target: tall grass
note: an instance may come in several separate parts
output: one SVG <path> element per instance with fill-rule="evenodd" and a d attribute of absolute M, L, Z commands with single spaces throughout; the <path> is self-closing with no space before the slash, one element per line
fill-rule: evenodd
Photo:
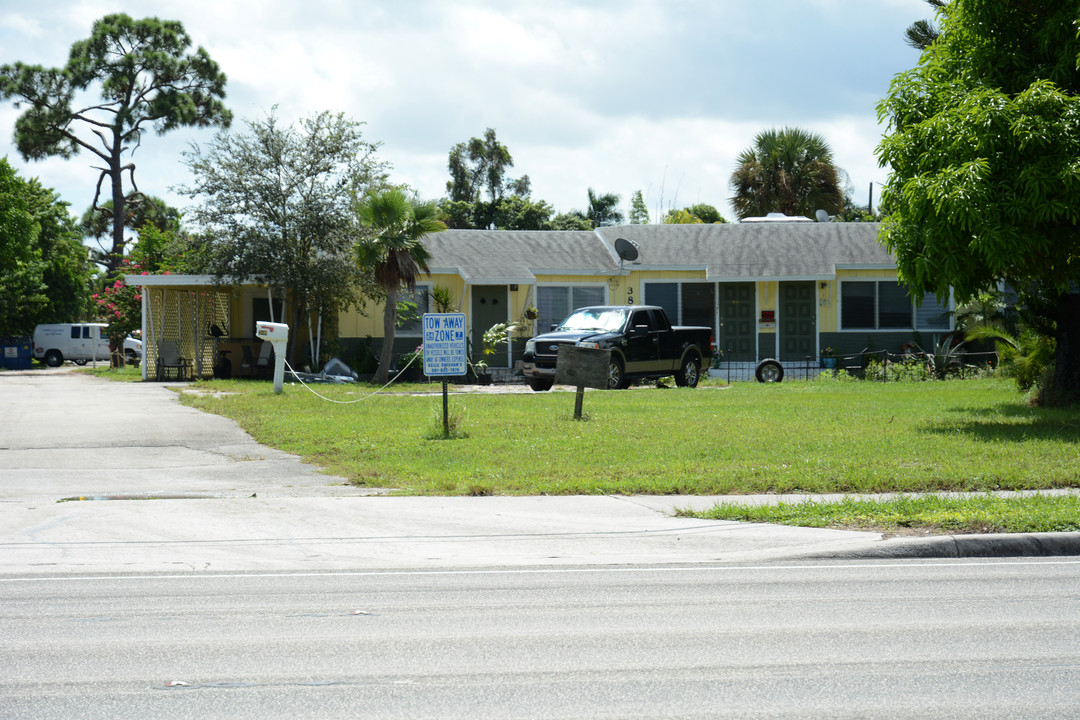
<path fill-rule="evenodd" d="M 184 392 L 184 403 L 234 418 L 260 441 L 293 452 L 360 485 L 396 488 L 411 494 L 590 494 L 599 493 L 682 494 L 976 491 L 1080 486 L 1080 420 L 1073 411 L 1027 407 L 1010 382 L 989 379 L 958 382 L 909 384 L 786 382 L 778 385 L 738 384 L 730 388 L 647 389 L 586 393 L 584 421 L 573 420 L 573 393 L 451 395 L 450 410 L 456 414 L 454 439 L 442 440 L 441 395 L 380 394 L 346 406 L 320 400 L 298 386 L 287 386 L 279 397 L 266 384 L 217 381 L 195 385 L 221 394 Z M 371 391 L 357 386 L 322 386 L 320 392 L 341 401 L 354 399 Z"/>

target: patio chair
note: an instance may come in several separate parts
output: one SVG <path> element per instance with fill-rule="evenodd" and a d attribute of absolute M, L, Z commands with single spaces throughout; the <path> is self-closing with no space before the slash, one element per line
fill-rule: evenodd
<path fill-rule="evenodd" d="M 272 343 L 263 340 L 259 355 L 256 361 L 256 370 L 260 376 L 269 376 L 270 360 L 273 349 Z"/>
<path fill-rule="evenodd" d="M 251 345 L 246 343 L 242 346 L 243 358 L 241 365 L 243 369 L 248 371 L 249 377 L 254 378 L 258 375 L 260 376 L 269 371 L 269 364 L 272 347 L 272 343 L 263 341 L 257 360 L 254 356 Z"/>
<path fill-rule="evenodd" d="M 175 374 L 177 380 L 186 380 L 187 370 L 187 360 L 179 355 L 178 346 L 176 341 L 159 341 L 157 348 L 158 352 L 156 363 L 156 380 L 161 381 L 167 379 L 168 375 Z"/>

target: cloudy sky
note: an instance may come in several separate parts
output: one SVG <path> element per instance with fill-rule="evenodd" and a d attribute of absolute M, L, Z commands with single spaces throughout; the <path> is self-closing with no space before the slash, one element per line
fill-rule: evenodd
<path fill-rule="evenodd" d="M 449 148 L 493 127 L 514 158 L 510 176 L 530 175 L 533 193 L 563 212 L 586 207 L 587 188 L 621 195 L 625 212 L 633 192 L 641 189 L 655 220 L 658 211 L 704 202 L 731 218 L 729 179 L 737 156 L 763 129 L 797 126 L 823 135 L 833 148 L 836 164 L 848 172 L 857 199 L 865 205 L 869 184 L 887 179 L 873 154 L 882 132 L 874 109 L 895 74 L 916 64 L 918 54 L 902 42 L 906 26 L 931 14 L 923 0 L 225 0 L 103 2 L 97 0 L 0 0 L 0 64 L 19 61 L 59 68 L 66 63 L 71 44 L 88 36 L 93 20 L 113 12 L 180 20 L 196 44 L 204 47 L 228 76 L 227 101 L 241 129 L 243 120 L 263 118 L 275 104 L 281 119 L 291 121 L 327 109 L 366 123 L 365 138 L 383 143 L 379 155 L 393 165 L 392 180 L 412 185 L 427 200 L 445 195 Z M 58 190 L 79 214 L 91 203 L 97 176 L 91 155 L 26 163 L 10 141 L 17 109 L 0 102 L 0 151 L 20 172 Z M 185 129 L 145 139 L 135 158 L 138 187 L 182 207 L 188 202 L 169 189 L 189 182 L 180 154 L 190 143 L 209 143 L 214 131 Z"/>

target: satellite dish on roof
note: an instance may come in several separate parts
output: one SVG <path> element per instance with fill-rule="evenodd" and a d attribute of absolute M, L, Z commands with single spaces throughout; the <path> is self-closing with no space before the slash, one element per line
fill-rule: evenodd
<path fill-rule="evenodd" d="M 831 221 L 830 217 L 827 212 L 823 209 L 817 209 L 815 215 L 817 221 L 822 223 Z"/>
<path fill-rule="evenodd" d="M 621 261 L 633 261 L 637 259 L 639 254 L 638 250 L 639 246 L 638 243 L 620 237 L 615 240 L 614 245 L 616 251 Z"/>

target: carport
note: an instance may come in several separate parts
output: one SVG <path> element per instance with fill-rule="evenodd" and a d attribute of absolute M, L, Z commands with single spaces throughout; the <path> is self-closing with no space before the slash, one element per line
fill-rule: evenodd
<path fill-rule="evenodd" d="M 124 277 L 125 285 L 141 287 L 143 352 L 142 365 L 142 379 L 197 379 L 212 378 L 219 359 L 219 343 L 230 336 L 232 327 L 234 289 L 218 285 L 211 276 L 196 275 L 130 275 Z"/>

